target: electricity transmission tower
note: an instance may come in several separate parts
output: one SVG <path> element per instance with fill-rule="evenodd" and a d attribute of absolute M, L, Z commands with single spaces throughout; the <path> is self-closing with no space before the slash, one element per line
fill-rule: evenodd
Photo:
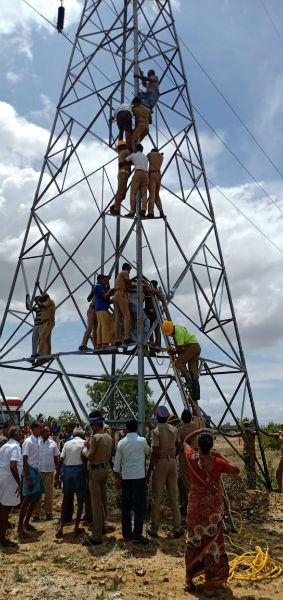
<path fill-rule="evenodd" d="M 175 370 L 170 370 L 167 354 L 161 366 L 148 349 L 149 334 L 144 337 L 142 294 L 143 280 L 158 279 L 164 299 L 162 308 L 157 310 L 157 322 L 168 317 L 195 332 L 201 344 L 200 381 L 208 396 L 216 395 L 222 406 L 221 418 L 212 422 L 219 430 L 227 415 L 240 427 L 244 406 L 250 409 L 257 425 L 257 417 L 207 182 L 201 150 L 171 6 L 170 0 L 85 0 L 70 58 L 21 250 L 1 326 L 1 347 L 0 366 L 14 373 L 21 372 L 26 389 L 23 399 L 28 411 L 61 386 L 76 413 L 87 418 L 87 409 L 77 387 L 79 381 L 91 383 L 101 380 L 102 374 L 108 377 L 109 387 L 100 405 L 110 410 L 110 420 L 115 421 L 115 399 L 118 394 L 127 407 L 127 400 L 119 388 L 119 382 L 129 373 L 138 372 L 138 419 L 144 425 L 144 380 L 151 381 L 155 387 L 156 404 L 166 400 L 174 413 L 187 403 L 187 389 Z M 70 348 L 66 353 L 59 345 L 44 365 L 32 369 L 27 361 L 33 324 L 32 313 L 23 308 L 23 295 L 29 292 L 33 303 L 38 279 L 56 302 L 57 325 L 67 317 L 70 324 L 79 320 L 85 327 L 86 297 L 98 274 L 105 272 L 113 278 L 125 260 L 132 265 L 137 277 L 138 303 L 136 345 L 116 354 L 110 350 L 84 355 L 76 350 L 80 342 L 69 334 Z M 132 220 L 112 216 L 109 211 L 115 193 L 117 172 L 117 126 L 108 122 L 120 102 L 130 102 L 137 91 L 137 80 L 133 76 L 140 71 L 154 69 L 160 80 L 160 97 L 154 109 L 150 132 L 144 143 L 146 153 L 154 146 L 164 153 L 161 194 L 166 218 L 149 220 L 138 217 Z M 264 452 L 259 438 L 261 457 L 257 462 L 261 477 L 270 485 Z M 126 198 L 122 214 L 128 212 Z"/>

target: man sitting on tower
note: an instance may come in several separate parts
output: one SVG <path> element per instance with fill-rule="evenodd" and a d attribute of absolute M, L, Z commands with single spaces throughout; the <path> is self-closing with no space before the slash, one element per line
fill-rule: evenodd
<path fill-rule="evenodd" d="M 120 215 L 120 207 L 122 202 L 125 198 L 126 194 L 128 178 L 131 173 L 131 167 L 129 163 L 124 164 L 125 158 L 130 155 L 127 145 L 123 140 L 120 140 L 117 145 L 116 149 L 118 153 L 118 186 L 117 191 L 115 197 L 115 203 L 110 208 L 110 213 L 116 216 Z M 123 161 L 123 167 L 121 165 Z"/>
<path fill-rule="evenodd" d="M 159 152 L 157 148 L 153 148 L 148 155 L 149 163 L 149 189 L 148 212 L 147 218 L 154 218 L 154 205 L 156 205 L 160 213 L 160 217 L 164 217 L 164 215 L 161 200 L 159 194 L 161 182 L 161 174 L 160 170 L 163 160 L 163 153 Z"/>
<path fill-rule="evenodd" d="M 142 71 L 140 75 L 136 74 L 133 77 L 141 79 L 143 85 L 146 89 L 146 92 L 140 91 L 138 94 L 141 100 L 141 102 L 151 110 L 152 110 L 156 103 L 158 99 L 159 95 L 159 80 L 155 73 L 155 71 L 150 69 L 145 77 Z"/>
<path fill-rule="evenodd" d="M 136 152 L 136 143 L 139 139 L 140 143 L 144 138 L 144 137 L 148 135 L 149 131 L 149 126 L 152 122 L 151 113 L 150 109 L 141 103 L 141 101 L 138 97 L 134 97 L 132 104 L 132 110 L 135 117 L 135 128 L 132 134 L 131 138 L 131 142 L 132 152 Z"/>
<path fill-rule="evenodd" d="M 174 325 L 172 321 L 164 321 L 162 325 L 162 329 L 165 335 L 170 336 L 174 336 L 176 345 L 176 349 L 172 348 L 169 351 L 170 354 L 178 353 L 178 357 L 175 361 L 175 365 L 178 370 L 180 370 L 181 374 L 184 378 L 194 401 L 198 401 L 200 398 L 200 392 L 198 366 L 199 357 L 200 357 L 201 348 L 196 337 L 184 327 L 179 325 Z M 187 363 L 189 367 L 189 371 L 187 368 Z"/>
<path fill-rule="evenodd" d="M 124 216 L 128 217 L 134 217 L 136 212 L 136 195 L 139 189 L 141 193 L 141 210 L 140 215 L 145 218 L 147 203 L 148 173 L 148 160 L 147 156 L 143 154 L 143 147 L 141 144 L 137 144 L 136 149 L 137 151 L 133 153 L 126 157 L 126 159 L 121 162 L 119 166 L 123 166 L 130 162 L 134 164 L 135 168 L 135 172 L 131 182 L 130 195 L 130 212 Z"/>

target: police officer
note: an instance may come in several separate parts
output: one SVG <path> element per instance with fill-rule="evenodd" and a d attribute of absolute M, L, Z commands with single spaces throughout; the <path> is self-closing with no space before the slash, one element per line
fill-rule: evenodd
<path fill-rule="evenodd" d="M 152 485 L 152 496 L 151 517 L 147 532 L 151 537 L 157 537 L 160 520 L 160 506 L 164 485 L 166 486 L 173 514 L 174 534 L 174 538 L 179 538 L 183 534 L 183 530 L 181 526 L 181 517 L 178 502 L 177 467 L 176 460 L 176 456 L 181 450 L 181 444 L 179 435 L 177 429 L 168 423 L 169 412 L 165 406 L 159 406 L 157 410 L 157 418 L 158 424 L 152 433 L 151 455 L 150 462 L 147 474 L 147 482 L 150 479 L 151 471 L 153 471 Z"/>

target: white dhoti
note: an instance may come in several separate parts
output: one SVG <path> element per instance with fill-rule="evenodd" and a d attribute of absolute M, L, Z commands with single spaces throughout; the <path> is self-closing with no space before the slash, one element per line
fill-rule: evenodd
<path fill-rule="evenodd" d="M 15 506 L 19 505 L 21 500 L 19 495 L 17 495 L 17 483 L 13 476 L 10 470 L 10 474 L 6 469 L 0 468 L 0 503 L 4 506 Z M 18 467 L 19 474 L 21 474 L 19 469 Z"/>

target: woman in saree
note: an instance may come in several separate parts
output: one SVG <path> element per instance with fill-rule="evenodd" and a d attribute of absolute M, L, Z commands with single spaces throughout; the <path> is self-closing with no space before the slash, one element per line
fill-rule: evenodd
<path fill-rule="evenodd" d="M 209 429 L 200 429 L 188 435 L 184 441 L 184 453 L 186 458 L 190 476 L 191 486 L 188 498 L 187 521 L 186 552 L 185 558 L 186 566 L 186 579 L 185 590 L 189 591 L 192 586 L 192 579 L 201 573 L 205 574 L 204 594 L 209 597 L 213 596 L 223 588 L 229 576 L 228 558 L 225 550 L 223 528 L 222 524 L 224 505 L 220 478 L 222 473 L 233 475 L 239 474 L 239 468 L 228 461 L 217 452 L 213 451 L 213 435 Z M 194 451 L 190 444 L 191 439 L 196 437 L 198 434 L 198 451 Z"/>

